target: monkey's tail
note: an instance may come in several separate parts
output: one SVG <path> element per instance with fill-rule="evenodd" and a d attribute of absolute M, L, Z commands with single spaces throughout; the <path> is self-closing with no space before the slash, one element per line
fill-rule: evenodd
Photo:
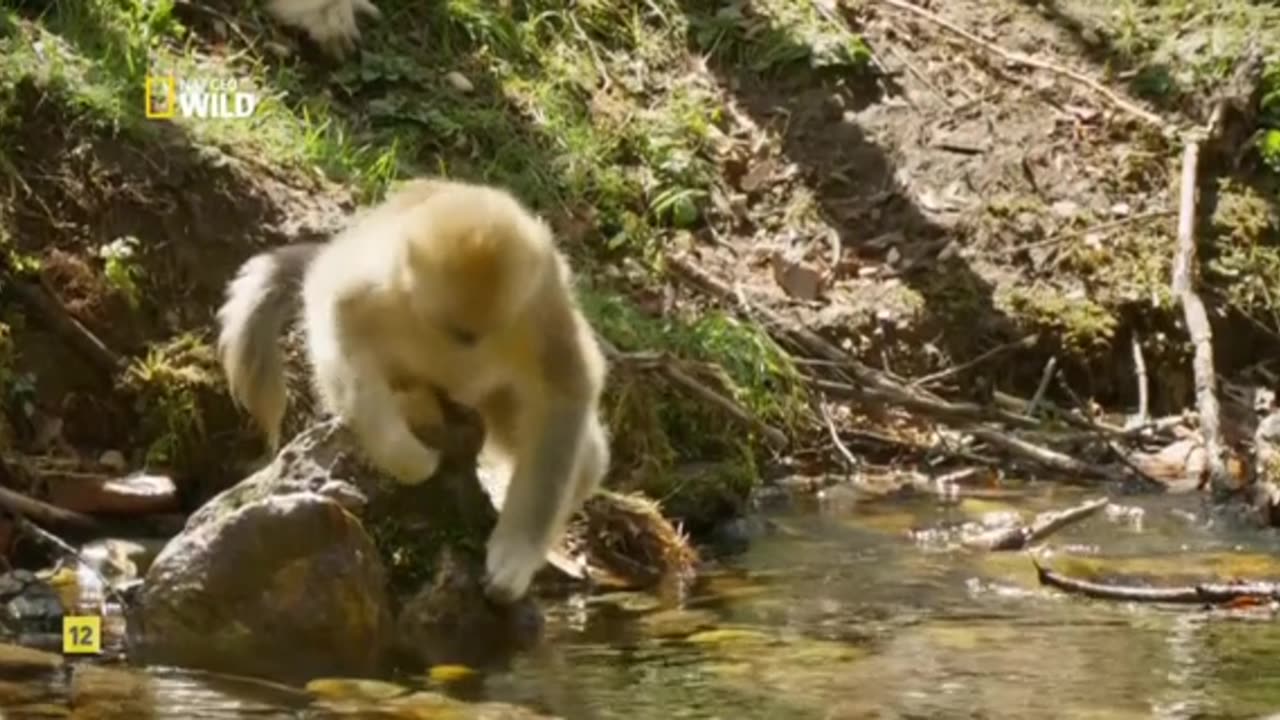
<path fill-rule="evenodd" d="M 271 452 L 278 450 L 281 425 L 286 407 L 287 395 L 280 337 L 294 311 L 302 280 L 309 266 L 322 247 L 321 243 L 297 243 L 256 255 L 244 263 L 227 286 L 226 299 L 217 314 L 219 325 L 218 352 L 233 400 L 248 412 L 266 433 Z"/>

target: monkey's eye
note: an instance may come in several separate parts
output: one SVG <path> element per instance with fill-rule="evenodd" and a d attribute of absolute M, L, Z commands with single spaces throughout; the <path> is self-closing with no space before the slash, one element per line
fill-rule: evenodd
<path fill-rule="evenodd" d="M 451 326 L 448 330 L 449 334 L 454 341 L 464 346 L 470 346 L 475 344 L 478 339 L 477 333 L 458 327 Z"/>

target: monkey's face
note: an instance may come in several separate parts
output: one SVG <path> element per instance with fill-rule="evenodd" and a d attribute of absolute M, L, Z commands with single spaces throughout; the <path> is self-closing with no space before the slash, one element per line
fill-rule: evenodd
<path fill-rule="evenodd" d="M 435 213 L 429 222 L 414 225 L 408 246 L 411 303 L 422 321 L 461 347 L 473 346 L 498 333 L 516 320 L 543 277 L 543 257 L 527 234 L 531 230 L 518 222 L 510 222 L 501 216 L 443 215 Z"/>

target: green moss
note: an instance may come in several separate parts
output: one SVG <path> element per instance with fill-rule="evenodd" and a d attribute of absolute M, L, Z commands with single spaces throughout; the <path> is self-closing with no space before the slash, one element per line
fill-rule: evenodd
<path fill-rule="evenodd" d="M 133 361 L 126 371 L 122 385 L 135 396 L 135 408 L 141 419 L 140 433 L 147 439 L 146 463 L 167 466 L 182 470 L 198 466 L 209 455 L 205 420 L 207 396 L 224 394 L 226 388 L 221 381 L 214 349 L 196 335 L 184 334 L 170 341 L 152 346 L 143 357 Z"/>
<path fill-rule="evenodd" d="M 1258 189 L 1223 180 L 1219 188 L 1219 198 L 1212 221 L 1213 255 L 1207 262 L 1206 274 L 1214 283 L 1222 288 L 1230 304 L 1242 312 L 1260 317 L 1269 324 L 1280 294 L 1280 246 L 1275 240 L 1280 234 L 1280 210 L 1275 202 Z"/>
<path fill-rule="evenodd" d="M 1106 308 L 1090 299 L 1068 295 L 1056 289 L 1043 286 L 1008 288 L 997 293 L 996 302 L 998 307 L 1038 329 L 1050 330 L 1059 337 L 1066 351 L 1084 357 L 1090 356 L 1109 346 L 1118 324 L 1117 318 Z"/>

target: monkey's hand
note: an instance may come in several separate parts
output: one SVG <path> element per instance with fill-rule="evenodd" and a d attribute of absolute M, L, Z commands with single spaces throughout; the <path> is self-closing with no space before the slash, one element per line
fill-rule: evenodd
<path fill-rule="evenodd" d="M 382 14 L 370 0 L 271 0 L 267 6 L 268 11 L 280 22 L 300 28 L 325 51 L 336 57 L 341 58 L 354 49 L 360 38 L 358 16 L 362 14 L 379 19 Z"/>
<path fill-rule="evenodd" d="M 405 427 L 402 432 L 390 430 L 384 432 L 366 442 L 367 451 L 373 463 L 400 483 L 406 485 L 416 485 L 425 481 L 435 474 L 441 461 L 441 455 L 439 451 L 423 444 Z"/>
<path fill-rule="evenodd" d="M 486 593 L 495 601 L 510 604 L 524 596 L 534 576 L 545 562 L 546 551 L 537 543 L 532 543 L 526 538 L 509 533 L 501 533 L 496 530 L 488 542 L 486 565 Z"/>

